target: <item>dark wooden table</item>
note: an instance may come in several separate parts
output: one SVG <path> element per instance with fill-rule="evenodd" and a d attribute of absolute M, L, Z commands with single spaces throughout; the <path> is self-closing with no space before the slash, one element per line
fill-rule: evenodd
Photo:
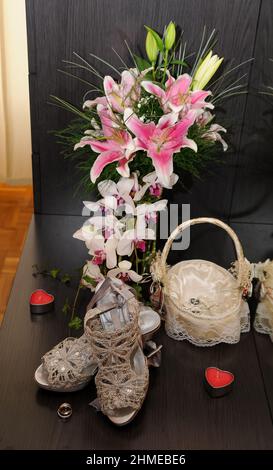
<path fill-rule="evenodd" d="M 169 338 L 161 330 L 157 339 L 164 345 L 161 369 L 152 370 L 148 395 L 142 410 L 131 424 L 123 428 L 116 428 L 102 415 L 96 412 L 87 404 L 97 395 L 93 382 L 82 391 L 71 394 L 57 394 L 38 389 L 33 379 L 33 374 L 43 354 L 68 334 L 67 320 L 61 310 L 65 297 L 73 298 L 73 287 L 67 287 L 53 280 L 32 277 L 32 265 L 37 263 L 41 267 L 61 267 L 69 273 L 82 265 L 86 255 L 86 249 L 79 241 L 72 239 L 72 234 L 82 223 L 82 217 L 42 215 L 33 219 L 0 333 L 0 449 L 222 449 L 273 449 L 272 411 L 273 407 L 273 345 L 268 337 L 251 332 L 242 336 L 239 344 L 202 348 L 195 347 L 186 342 L 177 342 Z M 250 230 L 247 224 L 233 224 L 245 246 L 247 256 L 254 261 L 273 252 L 272 226 L 258 225 Z M 198 229 L 192 239 L 191 251 L 182 255 L 189 257 L 198 251 L 198 255 L 205 258 L 203 250 L 196 241 L 202 239 L 208 257 L 225 263 L 227 254 L 232 258 L 231 243 L 218 232 Z M 237 378 L 232 394 L 220 399 L 211 399 L 206 393 L 202 382 L 204 370 L 209 364 L 233 371 Z M 43 316 L 30 316 L 28 301 L 30 293 L 37 288 L 45 288 L 56 295 L 55 313 Z M 59 404 L 67 400 L 73 405 L 73 416 L 67 423 L 57 417 L 56 411 Z M 83 312 L 88 299 L 87 295 L 82 301 L 81 308 Z"/>

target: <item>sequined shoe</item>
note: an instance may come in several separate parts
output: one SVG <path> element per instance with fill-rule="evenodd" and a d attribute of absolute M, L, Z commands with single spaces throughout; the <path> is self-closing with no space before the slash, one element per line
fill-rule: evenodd
<path fill-rule="evenodd" d="M 94 375 L 97 369 L 97 365 L 95 361 L 89 339 L 88 339 L 85 334 L 78 338 L 69 337 L 62 341 L 43 356 L 41 365 L 36 369 L 34 377 L 38 385 L 42 388 L 57 392 L 72 392 L 77 391 L 85 387 Z"/>
<path fill-rule="evenodd" d="M 115 424 L 120 426 L 131 422 L 141 408 L 147 393 L 149 382 L 148 362 L 143 352 L 143 346 L 141 332 L 138 321 L 140 308 L 139 303 L 134 295 L 128 288 L 116 283 L 111 279 L 106 279 L 97 293 L 85 317 L 85 334 L 90 338 L 90 342 L 95 359 L 98 365 L 98 370 L 95 380 L 97 391 L 97 398 L 94 405 Z"/>
<path fill-rule="evenodd" d="M 42 388 L 53 391 L 60 392 L 72 392 L 77 391 L 85 387 L 93 377 L 97 369 L 97 365 L 92 352 L 92 348 L 90 342 L 85 333 L 79 338 L 69 337 L 59 343 L 42 357 L 42 362 L 35 372 L 34 378 L 37 384 Z M 92 299 L 87 308 L 87 314 L 92 305 L 96 303 L 100 304 L 101 311 L 105 312 L 104 321 L 107 322 L 107 310 L 117 304 L 112 305 L 116 300 L 116 292 L 122 293 L 127 295 L 132 292 L 123 282 L 117 279 L 107 279 L 103 284 L 104 287 L 99 289 Z M 138 323 L 144 340 L 147 341 L 160 327 L 161 320 L 158 314 L 149 307 L 139 304 Z M 127 311 L 124 306 L 124 313 Z"/>

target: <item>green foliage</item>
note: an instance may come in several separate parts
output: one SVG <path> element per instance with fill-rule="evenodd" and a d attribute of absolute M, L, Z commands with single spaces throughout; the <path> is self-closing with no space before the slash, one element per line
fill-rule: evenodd
<path fill-rule="evenodd" d="M 151 63 L 146 60 L 140 56 L 134 55 L 134 59 L 138 68 L 139 71 L 141 72 L 151 67 Z"/>
<path fill-rule="evenodd" d="M 78 316 L 76 316 L 78 315 L 74 316 L 72 320 L 68 323 L 69 328 L 77 330 L 80 330 L 82 327 L 83 323 L 82 319 Z"/>
<path fill-rule="evenodd" d="M 65 273 L 61 278 L 61 282 L 64 284 L 66 284 L 70 283 L 71 280 L 71 276 L 69 274 Z"/>
<path fill-rule="evenodd" d="M 208 130 L 209 126 L 206 126 L 200 129 L 196 124 L 190 128 L 188 133 L 188 137 L 196 142 L 198 149 L 197 154 L 192 150 L 188 148 L 184 148 L 181 152 L 174 154 L 174 171 L 182 178 L 185 173 L 185 171 L 192 175 L 193 177 L 200 178 L 202 170 L 204 170 L 208 163 L 212 161 L 218 161 L 220 153 L 222 153 L 221 144 L 212 141 L 206 140 L 200 136 Z"/>
<path fill-rule="evenodd" d="M 96 287 L 97 284 L 95 280 L 88 275 L 84 275 L 82 278 L 85 282 L 93 286 L 94 287 Z"/>
<path fill-rule="evenodd" d="M 60 271 L 60 269 L 56 268 L 52 269 L 50 271 L 50 276 L 54 279 L 56 279 Z"/>
<path fill-rule="evenodd" d="M 37 277 L 40 275 L 44 277 L 49 277 L 64 284 L 69 284 L 71 280 L 71 276 L 67 273 L 62 273 L 62 271 L 60 268 L 44 269 L 39 268 L 37 264 L 32 265 L 33 270 L 33 274 L 32 272 L 33 277 Z"/>
<path fill-rule="evenodd" d="M 64 315 L 70 314 L 69 328 L 73 329 L 78 330 L 82 327 L 82 319 L 75 313 L 78 303 L 80 291 L 85 287 L 82 284 L 80 279 L 77 290 L 72 304 L 67 296 L 61 310 Z M 62 270 L 59 268 L 45 269 L 40 269 L 38 265 L 35 264 L 32 266 L 33 270 L 32 276 L 37 278 L 40 274 L 43 277 L 48 277 L 67 286 L 70 284 L 72 277 L 67 273 L 62 273 Z M 83 279 L 90 284 L 97 286 L 94 280 L 88 276 L 84 276 Z M 82 267 L 79 272 L 82 279 Z"/>
<path fill-rule="evenodd" d="M 188 65 L 185 61 L 177 60 L 171 60 L 169 64 L 172 65 L 182 65 L 188 67 Z"/>
<path fill-rule="evenodd" d="M 162 117 L 164 113 L 157 98 L 154 96 L 144 91 L 142 91 L 141 98 L 137 104 L 135 110 L 133 111 L 137 112 L 137 114 L 143 118 L 144 122 L 154 121 L 156 124 L 159 120 L 161 116 Z"/>
<path fill-rule="evenodd" d="M 62 313 L 66 315 L 70 312 L 71 308 L 68 298 L 67 299 L 66 297 L 65 302 L 62 308 Z"/>
<path fill-rule="evenodd" d="M 132 282 L 132 286 L 136 293 L 136 295 L 139 300 L 142 299 L 142 288 L 141 284 L 133 283 Z"/>

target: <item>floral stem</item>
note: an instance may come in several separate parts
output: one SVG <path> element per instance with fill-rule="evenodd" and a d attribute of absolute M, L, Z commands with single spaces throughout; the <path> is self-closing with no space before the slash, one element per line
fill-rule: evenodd
<path fill-rule="evenodd" d="M 143 260 L 143 273 L 146 272 L 147 266 L 150 259 L 151 254 L 150 250 L 150 246 L 145 254 L 145 256 Z"/>
<path fill-rule="evenodd" d="M 156 77 L 155 70 L 155 62 L 152 62 L 153 71 L 152 72 L 153 79 L 155 82 Z"/>
<path fill-rule="evenodd" d="M 139 274 L 139 260 L 137 252 L 137 250 L 135 247 L 134 251 L 135 255 L 135 259 L 136 273 Z"/>
<path fill-rule="evenodd" d="M 166 49 L 164 56 L 164 71 L 162 80 L 162 84 L 164 82 L 166 75 L 167 66 L 168 62 L 168 52 Z"/>
<path fill-rule="evenodd" d="M 74 299 L 71 315 L 70 322 L 73 320 L 75 313 L 75 311 L 79 295 L 81 288 L 81 281 L 80 279 L 79 284 L 76 294 L 76 295 Z"/>

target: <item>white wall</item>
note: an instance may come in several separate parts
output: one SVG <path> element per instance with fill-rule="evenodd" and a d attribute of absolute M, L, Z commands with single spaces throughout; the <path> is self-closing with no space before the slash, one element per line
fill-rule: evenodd
<path fill-rule="evenodd" d="M 1 49 L 0 58 L 1 62 L 0 69 L 0 179 L 9 183 L 13 183 L 17 184 L 31 182 L 31 142 L 29 105 L 28 76 L 27 42 L 26 25 L 25 0 L 0 0 L 0 45 Z"/>
<path fill-rule="evenodd" d="M 0 49 L 0 180 L 4 180 L 7 175 L 7 171 L 6 148 L 6 134 L 5 117 L 4 119 L 5 113 L 4 88 L 3 85 L 3 60 L 2 55 L 3 57 L 2 46 Z M 1 33 L 2 29 L 1 16 L 1 12 L 0 14 L 0 35 Z M 0 46 L 1 46 L 1 34 L 0 36 Z"/>

